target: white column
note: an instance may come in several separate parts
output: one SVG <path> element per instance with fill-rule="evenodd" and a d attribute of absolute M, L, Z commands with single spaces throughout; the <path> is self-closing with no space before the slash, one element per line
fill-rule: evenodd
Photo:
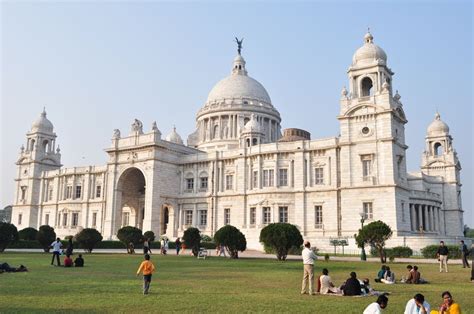
<path fill-rule="evenodd" d="M 415 220 L 414 205 L 410 203 L 409 206 L 410 219 L 411 227 L 411 231 L 415 231 L 416 230 L 415 223 L 416 223 Z"/>

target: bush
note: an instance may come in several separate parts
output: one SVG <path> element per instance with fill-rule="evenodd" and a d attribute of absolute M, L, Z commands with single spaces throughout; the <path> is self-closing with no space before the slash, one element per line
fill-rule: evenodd
<path fill-rule="evenodd" d="M 45 252 L 49 252 L 51 243 L 56 239 L 56 234 L 53 228 L 47 225 L 42 225 L 44 226 L 40 226 L 36 239 L 40 244 L 44 251 Z"/>
<path fill-rule="evenodd" d="M 324 256 L 325 261 L 328 262 L 330 259 L 329 253 L 328 255 L 327 252 Z"/>
<path fill-rule="evenodd" d="M 35 228 L 30 227 L 22 229 L 18 233 L 20 241 L 21 240 L 30 240 L 28 241 L 36 240 L 36 236 L 38 232 Z"/>
<path fill-rule="evenodd" d="M 411 248 L 402 246 L 399 246 L 391 248 L 393 256 L 396 257 L 401 258 L 399 257 L 407 258 L 412 256 L 413 255 L 413 251 Z"/>
<path fill-rule="evenodd" d="M 203 234 L 201 234 L 201 242 L 214 242 L 213 238 L 207 235 Z"/>
<path fill-rule="evenodd" d="M 103 238 L 101 234 L 95 229 L 91 228 L 85 228 L 77 234 L 76 235 L 76 240 L 82 248 L 83 248 L 88 251 L 87 252 L 91 253 L 94 248 L 97 244 L 97 243 L 101 242 Z"/>
<path fill-rule="evenodd" d="M 187 247 L 191 249 L 194 256 L 197 256 L 199 251 L 201 238 L 200 236 L 200 232 L 197 228 L 191 227 L 189 227 L 186 231 L 185 229 L 182 239 Z"/>
<path fill-rule="evenodd" d="M 29 240 L 19 240 L 9 245 L 10 248 L 21 249 L 26 249 L 24 248 L 31 249 L 41 249 L 43 248 L 40 243 L 36 240 L 33 241 Z"/>
<path fill-rule="evenodd" d="M 303 248 L 302 246 L 298 247 L 294 247 L 293 245 L 288 251 L 288 255 L 301 255 L 302 253 Z M 276 250 L 272 247 L 270 247 L 264 244 L 263 246 L 264 248 L 264 252 L 267 254 L 276 254 Z M 317 254 L 317 252 L 314 253 Z"/>
<path fill-rule="evenodd" d="M 0 222 L 0 252 L 3 252 L 8 245 L 13 242 L 17 240 L 18 240 L 18 233 L 17 229 L 13 224 L 2 222 Z"/>
<path fill-rule="evenodd" d="M 303 239 L 297 227 L 294 225 L 286 223 L 273 223 L 268 225 L 261 230 L 260 237 L 260 241 L 265 245 L 274 249 L 278 260 L 286 260 L 289 250 L 293 247 L 299 248 L 303 243 Z"/>
<path fill-rule="evenodd" d="M 226 225 L 217 231 L 214 236 L 215 241 L 217 244 L 225 246 L 229 253 L 230 257 L 235 259 L 238 258 L 238 251 L 243 252 L 246 248 L 247 243 L 244 234 L 239 231 L 236 227 L 230 225 Z"/>
<path fill-rule="evenodd" d="M 129 243 L 133 243 L 134 245 L 135 246 L 142 241 L 143 237 L 142 232 L 141 230 L 135 227 L 130 226 L 126 226 L 118 230 L 117 235 L 118 239 L 124 244 L 127 249 L 129 245 Z"/>
<path fill-rule="evenodd" d="M 155 235 L 153 231 L 148 231 L 144 233 L 144 236 L 143 234 L 144 239 L 148 239 L 149 241 L 150 242 L 156 241 L 155 240 Z"/>
<path fill-rule="evenodd" d="M 421 251 L 422 255 L 426 258 L 436 258 L 436 253 L 438 249 L 439 245 L 431 245 L 424 247 Z M 451 259 L 457 259 L 461 258 L 461 252 L 458 246 L 456 245 L 447 245 L 449 251 L 448 258 Z"/>

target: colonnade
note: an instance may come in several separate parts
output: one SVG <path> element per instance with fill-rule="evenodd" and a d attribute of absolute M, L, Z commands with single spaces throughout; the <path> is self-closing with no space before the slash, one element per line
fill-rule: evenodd
<path fill-rule="evenodd" d="M 426 204 L 410 204 L 410 211 L 411 231 L 426 232 L 438 232 L 438 233 L 442 231 L 441 224 L 441 212 L 440 207 Z"/>

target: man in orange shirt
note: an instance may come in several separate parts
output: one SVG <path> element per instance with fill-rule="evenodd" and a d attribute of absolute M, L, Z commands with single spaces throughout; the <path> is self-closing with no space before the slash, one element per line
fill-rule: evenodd
<path fill-rule="evenodd" d="M 152 274 L 156 268 L 150 260 L 150 255 L 146 254 L 144 257 L 145 259 L 140 265 L 140 266 L 137 271 L 136 275 L 138 276 L 142 271 L 143 273 L 143 277 L 144 281 L 143 288 L 143 294 L 147 296 L 149 289 L 151 281 Z"/>

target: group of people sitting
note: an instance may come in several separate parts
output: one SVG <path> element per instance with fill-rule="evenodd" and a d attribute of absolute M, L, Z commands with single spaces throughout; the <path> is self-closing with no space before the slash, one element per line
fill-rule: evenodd
<path fill-rule="evenodd" d="M 407 271 L 406 275 L 401 278 L 400 283 L 413 284 L 420 284 L 429 283 L 425 279 L 421 278 L 421 274 L 418 269 L 418 266 L 414 266 L 408 265 L 407 267 Z M 393 284 L 396 282 L 395 277 L 395 272 L 391 271 L 390 266 L 382 265 L 377 275 L 377 278 L 375 278 L 375 282 L 378 282 L 388 284 Z"/>
<path fill-rule="evenodd" d="M 392 271 L 391 270 L 389 266 L 383 265 L 382 265 L 380 270 L 379 271 L 375 280 L 375 282 L 379 282 L 387 284 L 394 284 L 395 282 L 395 273 Z"/>
<path fill-rule="evenodd" d="M 64 265 L 64 267 L 72 267 L 73 265 L 76 267 L 83 267 L 84 265 L 84 259 L 82 258 L 82 254 L 79 254 L 77 258 L 73 261 L 70 255 L 68 254 L 67 254 L 63 261 Z"/>
<path fill-rule="evenodd" d="M 357 278 L 357 274 L 355 272 L 351 272 L 349 277 L 340 287 L 336 287 L 332 281 L 327 268 L 322 269 L 322 274 L 319 278 L 317 291 L 321 294 L 334 294 L 348 296 L 371 295 L 378 295 L 385 294 L 371 288 L 368 277 L 362 280 Z"/>

